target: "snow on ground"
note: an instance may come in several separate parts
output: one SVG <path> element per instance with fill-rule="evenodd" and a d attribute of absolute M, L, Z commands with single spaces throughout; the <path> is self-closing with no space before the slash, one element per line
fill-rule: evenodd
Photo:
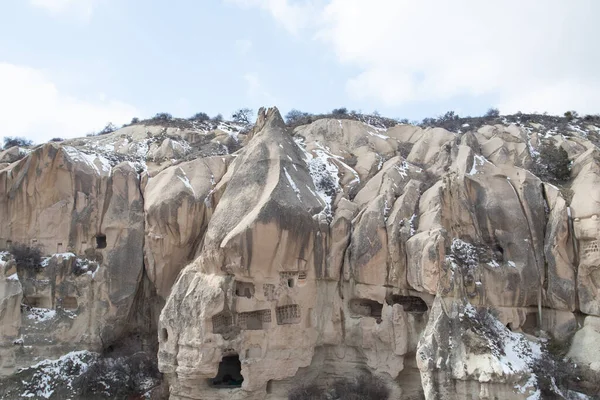
<path fill-rule="evenodd" d="M 82 152 L 71 146 L 63 146 L 62 148 L 70 159 L 74 162 L 80 162 L 85 164 L 95 171 L 100 175 L 110 174 L 111 169 L 111 165 L 109 160 L 98 154 L 93 155 L 89 155 Z"/>
<path fill-rule="evenodd" d="M 40 323 L 48 321 L 56 317 L 56 310 L 50 309 L 31 307 L 28 312 L 27 317 L 28 319 L 32 320 L 37 323 Z"/>
<path fill-rule="evenodd" d="M 396 165 L 395 168 L 403 178 L 407 178 L 408 175 L 407 174 L 410 168 L 410 164 L 408 162 L 404 161 L 399 165 Z"/>
<path fill-rule="evenodd" d="M 24 391 L 19 395 L 23 398 L 50 398 L 54 392 L 59 387 L 66 386 L 72 389 L 72 381 L 86 371 L 91 363 L 97 358 L 97 354 L 86 351 L 73 351 L 55 360 L 44 360 L 30 367 L 19 370 L 18 375 L 28 371 L 33 371 L 32 377 L 22 383 L 26 386 Z"/>
<path fill-rule="evenodd" d="M 477 166 L 482 166 L 487 162 L 486 158 L 480 155 L 475 155 L 474 158 L 473 165 L 468 175 L 474 175 L 478 173 L 479 172 Z"/>
<path fill-rule="evenodd" d="M 385 140 L 388 140 L 389 138 L 390 137 L 379 133 L 368 131 L 367 132 L 368 134 L 375 137 Z"/>
<path fill-rule="evenodd" d="M 190 190 L 191 193 L 196 197 L 196 193 L 191 183 L 184 170 L 180 167 L 177 170 L 177 172 L 181 173 L 176 175 L 181 182 L 183 183 L 186 188 Z"/>
<path fill-rule="evenodd" d="M 284 173 L 287 179 L 290 186 L 296 194 L 299 200 L 303 200 L 301 198 L 300 191 L 298 187 L 290 175 L 285 167 L 283 167 Z"/>
<path fill-rule="evenodd" d="M 316 145 L 320 148 L 314 150 L 314 155 L 307 151 L 304 146 L 303 139 L 299 138 L 294 138 L 295 142 L 304 154 L 304 159 L 307 164 L 311 178 L 312 178 L 316 193 L 323 203 L 325 207 L 322 213 L 329 219 L 333 218 L 332 208 L 332 204 L 336 192 L 340 190 L 339 175 L 339 170 L 336 164 L 331 160 L 340 157 L 330 154 L 324 147 Z"/>
<path fill-rule="evenodd" d="M 1 251 L 3 252 L 0 252 L 0 268 L 4 267 L 4 266 L 10 257 L 10 253 L 5 251 Z"/>
<path fill-rule="evenodd" d="M 409 221 L 410 227 L 410 236 L 412 237 L 415 233 L 416 231 L 414 223 L 417 216 L 416 214 L 413 214 L 410 219 Z"/>

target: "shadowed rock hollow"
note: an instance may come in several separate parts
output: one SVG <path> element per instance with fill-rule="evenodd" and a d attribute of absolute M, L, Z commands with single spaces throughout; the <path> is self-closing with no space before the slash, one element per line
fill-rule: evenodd
<path fill-rule="evenodd" d="M 155 356 L 170 399 L 287 399 L 289 393 L 308 383 L 330 392 L 336 381 L 367 375 L 386 386 L 390 399 L 523 399 L 595 395 L 593 381 L 563 388 L 558 363 L 542 369 L 539 365 L 560 342 L 586 378 L 600 372 L 600 353 L 585 350 L 600 337 L 599 257 L 600 171 L 598 147 L 582 133 L 552 131 L 538 124 L 499 123 L 461 132 L 401 125 L 386 129 L 347 119 L 322 119 L 292 129 L 285 125 L 277 109 L 260 110 L 256 125 L 249 132 L 234 124 L 178 128 L 149 125 L 130 126 L 107 135 L 40 145 L 30 151 L 12 150 L 0 170 L 0 266 L 0 375 L 0 393 L 7 397 L 21 389 L 14 377 L 18 369 L 77 350 L 103 353 L 132 336 Z M 542 142 L 564 148 L 571 162 L 571 178 L 559 188 L 534 175 Z M 17 242 L 42 248 L 42 266 L 32 268 L 10 252 Z M 59 399 L 59 384 L 45 383 Z M 600 131 L 591 124 L 580 132 Z M 146 393 L 159 393 L 149 385 Z"/>

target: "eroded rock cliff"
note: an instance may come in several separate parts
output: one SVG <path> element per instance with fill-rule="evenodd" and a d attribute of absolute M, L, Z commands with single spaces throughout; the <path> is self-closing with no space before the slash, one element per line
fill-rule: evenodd
<path fill-rule="evenodd" d="M 291 129 L 275 109 L 262 110 L 252 131 L 230 124 L 185 127 L 134 125 L 106 135 L 2 153 L 0 175 L 0 260 L 0 375 L 0 392 L 8 398 L 18 392 L 44 398 L 65 396 L 66 378 L 46 383 L 43 390 L 19 388 L 20 370 L 44 359 L 78 360 L 74 380 L 106 353 L 133 337 L 143 352 L 155 355 L 170 399 L 285 399 L 301 387 L 328 393 L 329 398 L 342 398 L 337 381 L 377 382 L 390 399 L 521 399 L 596 395 L 593 376 L 600 370 L 600 354 L 586 350 L 599 334 L 600 303 L 598 266 L 600 227 L 600 157 L 591 133 L 600 130 L 591 124 L 575 133 L 552 131 L 536 124 L 502 122 L 460 132 L 401 125 L 386 129 L 351 120 L 323 119 Z M 571 161 L 571 179 L 557 187 L 532 173 L 540 170 L 539 151 L 543 143 L 562 147 Z M 10 250 L 18 244 L 40 248 L 45 256 L 40 265 L 29 264 Z M 147 383 L 134 385 L 139 393 L 158 397 L 158 374 Z M 575 386 L 565 371 L 571 364 L 584 379 Z M 566 353 L 578 366 L 560 360 Z"/>

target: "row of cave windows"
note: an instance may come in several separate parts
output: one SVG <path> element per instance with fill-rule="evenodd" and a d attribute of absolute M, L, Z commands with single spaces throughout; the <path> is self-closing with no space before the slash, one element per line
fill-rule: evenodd
<path fill-rule="evenodd" d="M 235 281 L 235 296 L 241 297 L 252 298 L 255 293 L 255 287 L 253 283 L 249 282 Z M 304 271 L 297 273 L 280 273 L 280 277 L 285 283 L 288 288 L 293 288 L 296 284 L 296 276 L 298 281 L 302 281 L 306 280 L 307 275 Z M 272 284 L 263 284 L 263 290 L 264 296 L 272 301 L 274 293 L 276 289 L 276 286 Z"/>
<path fill-rule="evenodd" d="M 375 318 L 379 324 L 381 321 L 383 304 L 373 300 L 365 299 L 352 299 L 349 304 L 350 310 L 355 314 Z M 400 304 L 403 308 L 405 312 L 414 313 L 427 313 L 428 307 L 424 300 L 417 296 L 410 296 L 392 295 L 387 298 L 386 301 L 389 305 Z"/>
<path fill-rule="evenodd" d="M 107 239 L 105 234 L 99 234 L 95 236 L 96 244 L 96 249 L 102 249 L 106 248 L 107 244 Z M 13 240 L 6 240 L 5 245 L 6 249 L 10 249 L 13 243 Z M 57 243 L 57 248 L 56 252 L 59 253 L 63 251 L 63 243 Z M 35 239 L 31 239 L 31 246 L 37 246 L 39 240 Z M 87 242 L 81 242 L 84 244 Z M 0 238 L 0 242 L 2 241 Z"/>
<path fill-rule="evenodd" d="M 247 330 L 261 330 L 269 327 L 272 320 L 271 309 L 261 310 L 236 314 L 228 312 L 223 312 L 212 317 L 213 333 L 221 333 L 229 329 L 234 326 Z M 297 324 L 301 322 L 301 307 L 296 304 L 290 305 L 275 307 L 276 320 L 278 325 Z"/>
<path fill-rule="evenodd" d="M 241 373 L 241 364 L 239 355 L 230 353 L 223 357 L 219 365 L 217 374 L 214 378 L 209 380 L 210 386 L 216 389 L 229 389 L 241 387 L 244 379 Z M 427 306 L 421 298 L 413 296 L 397 296 L 395 300 L 399 302 L 394 304 L 403 304 L 405 311 L 412 312 L 423 312 L 427 311 Z M 357 299 L 356 303 L 362 307 L 366 311 L 367 304 L 370 306 L 369 313 L 374 312 L 376 314 L 381 312 L 382 304 L 368 300 L 363 300 Z M 535 329 L 535 318 L 532 318 L 528 315 L 526 322 L 522 330 L 529 331 Z M 510 322 L 506 327 L 512 330 Z M 377 303 L 381 308 L 372 304 Z M 271 391 L 267 389 L 268 394 Z"/>
<path fill-rule="evenodd" d="M 221 333 L 229 329 L 234 326 L 247 330 L 260 330 L 268 328 L 272 322 L 271 309 L 267 309 L 235 314 L 228 312 L 222 312 L 212 317 L 213 333 Z M 357 315 L 372 317 L 381 323 L 383 304 L 367 299 L 354 299 L 350 301 L 350 310 Z M 414 313 L 422 313 L 427 312 L 428 307 L 424 300 L 416 296 L 407 296 L 393 295 L 387 298 L 388 305 L 401 304 L 405 312 Z M 301 308 L 298 304 L 276 307 L 275 311 L 277 324 L 280 325 L 300 323 L 301 317 Z"/>

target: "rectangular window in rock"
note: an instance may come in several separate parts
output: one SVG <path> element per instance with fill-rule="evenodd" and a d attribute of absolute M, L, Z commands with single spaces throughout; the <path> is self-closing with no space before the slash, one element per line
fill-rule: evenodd
<path fill-rule="evenodd" d="M 261 310 L 249 312 L 245 312 L 238 314 L 237 319 L 237 324 L 241 329 L 248 330 L 258 330 L 267 329 L 271 322 L 271 309 L 264 309 L 266 310 Z"/>
<path fill-rule="evenodd" d="M 213 333 L 221 333 L 228 330 L 233 324 L 233 315 L 228 312 L 223 312 L 218 314 L 217 314 L 212 317 Z"/>
<path fill-rule="evenodd" d="M 98 249 L 102 249 L 106 248 L 107 244 L 107 239 L 105 234 L 99 234 L 97 235 L 96 236 L 96 246 Z"/>
<path fill-rule="evenodd" d="M 31 297 L 33 296 L 25 297 L 24 295 L 22 303 L 27 306 L 29 307 L 42 308 L 51 308 L 49 307 L 44 307 L 47 305 L 45 300 L 43 298 L 39 297 Z"/>
<path fill-rule="evenodd" d="M 281 306 L 276 308 L 276 316 L 278 325 L 292 324 L 299 324 L 301 317 L 301 310 L 299 305 L 296 304 L 292 305 Z"/>
<path fill-rule="evenodd" d="M 76 298 L 71 296 L 66 297 L 62 298 L 62 308 L 64 309 L 68 309 L 73 310 L 78 308 L 78 303 Z"/>
<path fill-rule="evenodd" d="M 597 253 L 600 251 L 598 241 L 592 241 L 584 245 L 584 253 L 587 255 Z"/>
<path fill-rule="evenodd" d="M 282 284 L 287 287 L 292 288 L 295 286 L 296 282 L 296 278 L 298 277 L 298 273 L 296 272 L 280 272 L 280 276 Z"/>
<path fill-rule="evenodd" d="M 253 298 L 255 290 L 254 284 L 249 282 L 235 281 L 235 295 L 239 297 Z"/>
<path fill-rule="evenodd" d="M 263 284 L 263 289 L 264 297 L 268 300 L 275 300 L 276 296 L 276 289 L 275 285 L 271 284 Z"/>

